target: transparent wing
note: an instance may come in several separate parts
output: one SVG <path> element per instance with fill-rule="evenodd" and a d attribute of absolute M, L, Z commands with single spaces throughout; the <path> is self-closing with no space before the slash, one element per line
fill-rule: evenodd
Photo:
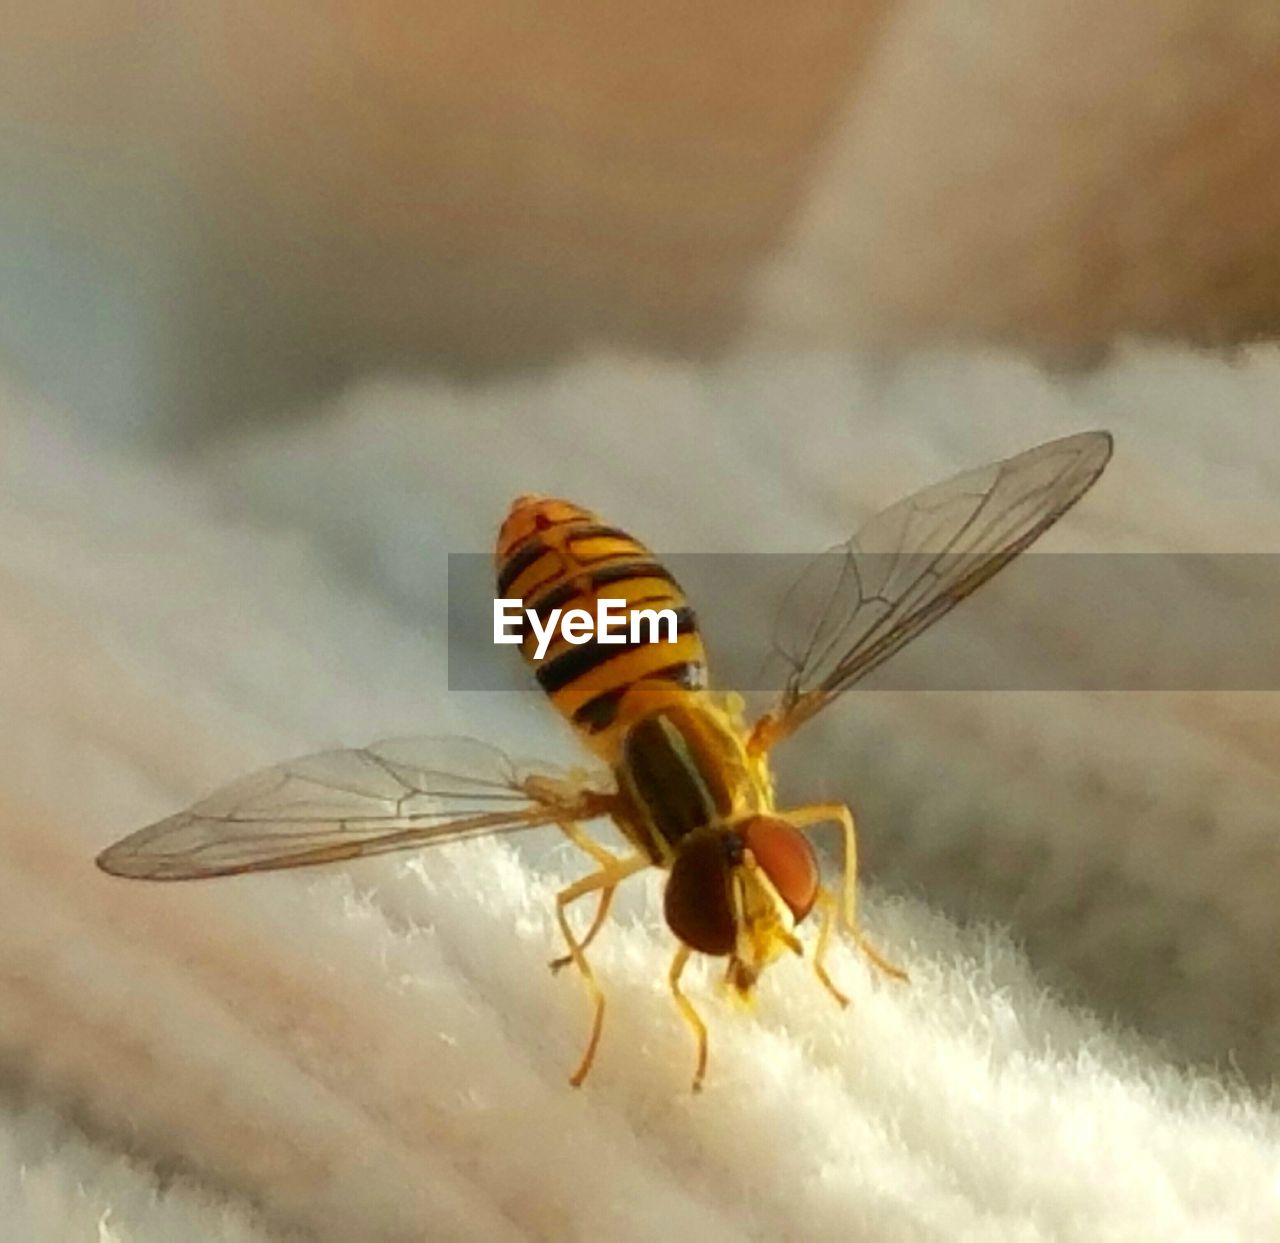
<path fill-rule="evenodd" d="M 583 821 L 608 812 L 612 796 L 585 784 L 542 774 L 522 775 L 502 751 L 471 738 L 440 737 L 385 740 L 361 749 L 328 751 L 301 758 L 243 777 L 186 810 L 128 836 L 99 854 L 97 864 L 117 876 L 155 880 L 191 879 L 319 864 L 541 826 L 565 817 Z"/>
<path fill-rule="evenodd" d="M 775 628 L 775 649 L 785 662 L 786 685 L 777 703 L 756 726 L 752 744 L 758 751 L 786 736 L 929 627 L 1025 549 L 1075 504 L 1098 478 L 1112 454 L 1112 437 L 1098 430 L 1053 441 L 922 490 L 873 517 L 852 539 L 813 560 L 788 593 Z"/>

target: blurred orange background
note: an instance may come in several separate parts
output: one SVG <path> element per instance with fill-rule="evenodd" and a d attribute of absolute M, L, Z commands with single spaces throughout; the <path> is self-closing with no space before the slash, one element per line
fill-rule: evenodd
<path fill-rule="evenodd" d="M 917 345 L 981 341 L 1028 347 L 1057 365 L 1094 361 L 1118 335 L 1156 334 L 1221 345 L 1274 332 L 1280 312 L 1280 9 L 1262 0 L 1044 4 L 863 0 L 636 5 L 405 2 L 122 5 L 116 0 L 11 0 L 0 26 L 0 360 L 72 407 L 131 426 L 179 427 L 297 404 L 370 367 L 477 369 L 531 365 L 602 340 L 703 357 L 735 341 L 850 347 L 888 358 Z"/>

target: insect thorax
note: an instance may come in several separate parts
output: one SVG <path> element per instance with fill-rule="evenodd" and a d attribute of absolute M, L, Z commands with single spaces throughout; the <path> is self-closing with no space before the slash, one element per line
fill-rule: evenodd
<path fill-rule="evenodd" d="M 632 722 L 623 738 L 615 771 L 628 822 L 623 826 L 658 865 L 668 865 L 682 840 L 698 828 L 729 823 L 773 806 L 767 768 L 747 755 L 742 726 L 709 695 L 688 694 L 682 701 L 668 703 Z"/>

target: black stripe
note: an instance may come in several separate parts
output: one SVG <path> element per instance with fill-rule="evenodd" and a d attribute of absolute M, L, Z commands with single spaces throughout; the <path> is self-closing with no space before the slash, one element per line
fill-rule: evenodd
<path fill-rule="evenodd" d="M 542 599 L 531 603 L 540 620 L 545 624 L 552 610 L 565 605 L 590 590 L 597 590 L 603 586 L 631 579 L 657 578 L 678 587 L 671 573 L 657 562 L 646 560 L 603 566 L 587 574 L 587 587 L 582 587 L 577 576 L 553 588 Z"/>
<path fill-rule="evenodd" d="M 536 531 L 525 537 L 508 556 L 498 579 L 498 595 L 502 597 L 514 581 L 548 549 L 545 541 L 541 538 L 542 532 L 562 526 L 574 528 L 566 541 L 569 551 L 577 540 L 588 538 L 615 538 L 635 545 L 636 541 L 626 533 L 616 528 L 599 524 L 582 524 L 582 519 L 575 515 L 570 517 L 547 522 Z M 622 554 L 607 554 L 612 557 Z"/>
<path fill-rule="evenodd" d="M 538 560 L 548 550 L 541 538 L 535 536 L 525 544 L 506 561 L 500 572 L 497 583 L 497 596 L 504 599 L 511 585 L 521 574 Z"/>
<path fill-rule="evenodd" d="M 622 768 L 638 802 L 659 835 L 673 847 L 688 833 L 711 822 L 717 809 L 705 801 L 710 794 L 699 785 L 700 769 L 691 770 L 690 761 L 696 765 L 696 757 L 691 753 L 687 759 L 678 753 L 663 728 L 663 716 L 654 716 L 640 721 L 628 732 L 623 748 Z"/>
<path fill-rule="evenodd" d="M 643 610 L 653 605 L 660 605 L 664 607 L 678 607 L 680 597 L 672 593 L 651 594 L 634 600 L 628 600 L 628 612 L 631 613 Z"/>
<path fill-rule="evenodd" d="M 642 681 L 671 681 L 689 690 L 706 689 L 706 667 L 700 662 L 685 662 L 677 662 L 645 675 Z"/>
<path fill-rule="evenodd" d="M 617 644 L 601 644 L 594 636 L 589 642 L 571 647 L 538 667 L 535 675 L 543 690 L 549 695 L 554 694 L 592 670 L 627 652 L 650 646 L 650 640 Z M 696 632 L 696 615 L 692 609 L 686 606 L 676 610 L 676 636 Z"/>
<path fill-rule="evenodd" d="M 599 524 L 588 524 L 577 528 L 568 536 L 569 547 L 580 540 L 594 538 L 612 538 L 634 544 L 638 543 L 630 534 L 615 527 Z"/>
<path fill-rule="evenodd" d="M 622 698 L 631 687 L 624 685 L 602 693 L 593 698 L 576 710 L 573 716 L 574 724 L 592 734 L 601 732 L 611 726 L 616 718 Z"/>
<path fill-rule="evenodd" d="M 613 724 L 622 699 L 636 683 L 631 683 L 604 692 L 591 699 L 575 711 L 573 718 L 574 724 L 593 734 L 601 732 Z M 637 682 L 669 681 L 689 690 L 696 690 L 705 688 L 705 666 L 698 662 L 677 662 L 645 675 Z"/>

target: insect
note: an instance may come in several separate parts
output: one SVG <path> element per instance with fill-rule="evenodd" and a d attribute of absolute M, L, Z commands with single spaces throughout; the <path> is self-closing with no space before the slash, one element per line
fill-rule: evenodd
<path fill-rule="evenodd" d="M 606 1001 L 586 955 L 623 880 L 652 866 L 665 870 L 664 913 L 677 944 L 668 975 L 671 993 L 696 1042 L 695 1092 L 707 1067 L 707 1026 L 680 986 L 692 953 L 724 959 L 729 991 L 749 1001 L 762 970 L 785 954 L 806 955 L 796 929 L 814 912 L 820 920 L 810 959 L 820 985 L 843 1007 L 848 1000 L 829 977 L 824 960 L 837 921 L 875 968 L 889 977 L 907 979 L 865 939 L 856 921 L 857 852 L 854 817 L 844 804 L 777 807 L 769 751 L 983 584 L 1056 522 L 1097 480 L 1112 454 L 1111 435 L 1098 430 L 1059 439 L 927 488 L 879 513 L 845 544 L 815 559 L 785 598 L 774 642 L 786 662 L 785 685 L 771 707 L 752 724 L 745 721 L 741 696 L 709 690 L 704 648 L 694 614 L 670 572 L 633 538 L 567 501 L 525 495 L 514 502 L 501 527 L 496 552 L 498 597 L 517 599 L 540 616 L 603 599 L 626 599 L 630 608 L 672 608 L 677 618 L 676 639 L 570 645 L 560 636 L 537 662 L 527 636 L 522 648 L 543 690 L 609 772 L 597 779 L 518 771 L 497 749 L 466 738 L 400 739 L 306 757 L 248 776 L 178 814 L 126 837 L 98 855 L 98 866 L 117 876 L 154 880 L 193 879 L 320 864 L 488 835 L 555 825 L 590 858 L 595 868 L 557 894 L 555 912 L 568 952 L 550 966 L 575 966 L 594 1004 L 587 1046 L 569 1082 L 578 1087 L 591 1069 L 601 1035 Z M 841 830 L 844 869 L 838 892 L 824 884 L 808 833 L 822 824 Z M 604 847 L 583 826 L 611 818 L 630 848 L 624 855 Z M 589 895 L 596 898 L 594 915 L 582 936 L 573 931 L 567 911 Z"/>

